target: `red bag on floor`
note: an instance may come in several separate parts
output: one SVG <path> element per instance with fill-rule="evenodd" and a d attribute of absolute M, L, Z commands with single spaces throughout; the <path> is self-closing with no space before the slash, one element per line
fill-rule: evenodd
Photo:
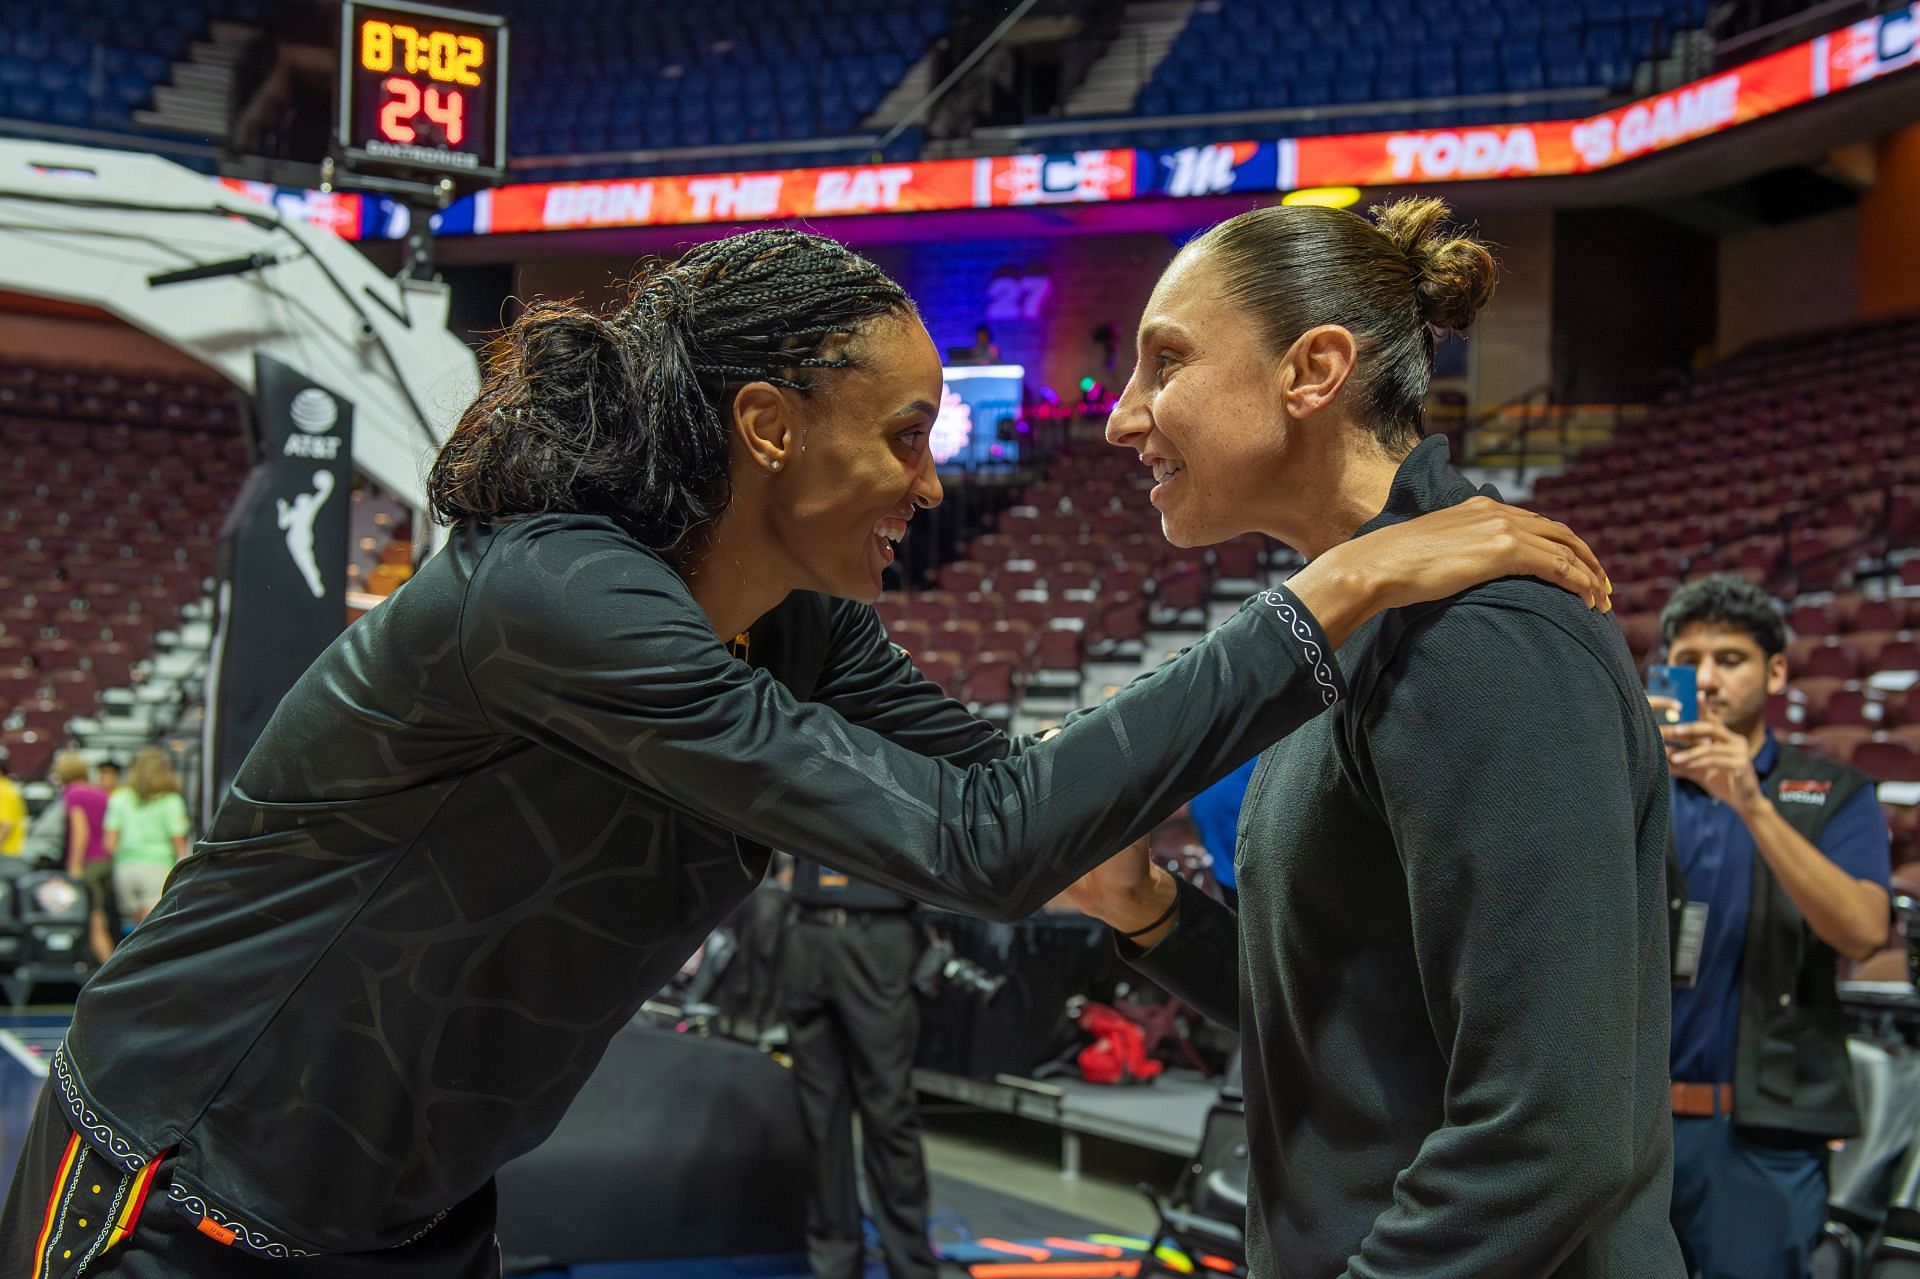
<path fill-rule="evenodd" d="M 1088 1082 L 1107 1085 L 1150 1080 L 1163 1071 L 1164 1064 L 1145 1055 L 1143 1033 L 1141 1027 L 1107 1005 L 1086 1001 L 1076 1020 L 1080 1028 L 1093 1036 L 1093 1043 L 1081 1050 L 1076 1059 L 1083 1076 Z"/>

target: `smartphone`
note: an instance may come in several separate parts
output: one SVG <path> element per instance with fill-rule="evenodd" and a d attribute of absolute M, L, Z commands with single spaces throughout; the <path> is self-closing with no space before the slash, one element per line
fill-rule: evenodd
<path fill-rule="evenodd" d="M 1697 672 L 1694 667 L 1681 665 L 1652 664 L 1647 668 L 1647 689 L 1650 695 L 1672 699 L 1679 704 L 1677 710 L 1669 709 L 1664 713 L 1668 723 L 1686 723 L 1698 721 L 1698 704 Z"/>

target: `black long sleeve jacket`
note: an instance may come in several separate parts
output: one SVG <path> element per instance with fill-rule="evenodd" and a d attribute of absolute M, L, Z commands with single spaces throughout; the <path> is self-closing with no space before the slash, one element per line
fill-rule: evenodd
<path fill-rule="evenodd" d="M 1241 1029 L 1251 1172 L 1249 1254 L 1256 1279 L 1680 1279 L 1683 1266 L 1670 1228 L 1671 1124 L 1667 1079 L 1669 980 L 1664 867 L 1669 789 L 1663 749 L 1618 628 L 1563 591 L 1510 578 L 1435 604 L 1387 612 L 1361 628 L 1336 657 L 1351 697 L 1264 754 L 1242 809 L 1237 860 L 1240 915 L 1183 886 L 1178 926 L 1136 964 L 1198 1008 Z M 1436 438 L 1403 462 L 1385 511 L 1360 534 L 1472 497 Z"/>
<path fill-rule="evenodd" d="M 548 515 L 493 527 L 467 526 L 398 593 L 343 634 L 294 686 L 249 756 L 203 842 L 176 870 L 160 905 L 85 989 L 52 1078 L 75 1128 L 125 1170 L 176 1149 L 153 1196 L 235 1230 L 235 1246 L 270 1255 L 371 1250 L 408 1240 L 551 1131 L 617 1031 L 755 883 L 776 845 L 932 903 L 999 917 L 1022 917 L 1216 777 L 1333 703 L 1337 686 L 1318 627 L 1284 591 L 1257 598 L 1209 639 L 1040 745 L 1011 743 L 922 680 L 867 607 L 796 594 L 751 630 L 748 663 L 732 657 L 671 567 L 604 519 Z"/>

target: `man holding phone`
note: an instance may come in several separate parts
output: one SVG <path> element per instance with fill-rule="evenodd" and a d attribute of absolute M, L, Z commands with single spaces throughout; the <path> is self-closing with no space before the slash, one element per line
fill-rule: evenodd
<path fill-rule="evenodd" d="M 1672 1220 L 1690 1271 L 1703 1279 L 1804 1279 L 1826 1218 L 1828 1140 L 1861 1132 L 1835 979 L 1836 955 L 1862 959 L 1884 944 L 1890 917 L 1888 832 L 1870 778 L 1856 769 L 1779 744 L 1765 726 L 1768 700 L 1783 693 L 1788 678 L 1785 623 L 1767 595 L 1741 577 L 1724 573 L 1684 584 L 1660 616 L 1667 666 L 1649 670 L 1650 697 L 1667 743 L 1673 783 L 1669 876 L 1674 968 L 1672 1056 L 1675 1168 Z M 1698 708 L 1684 706 L 1691 674 Z"/>

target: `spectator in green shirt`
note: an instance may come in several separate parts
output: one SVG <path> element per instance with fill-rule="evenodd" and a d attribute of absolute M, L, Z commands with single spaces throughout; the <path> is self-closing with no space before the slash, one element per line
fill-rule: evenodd
<path fill-rule="evenodd" d="M 113 890 L 125 925 L 137 925 L 156 905 L 173 864 L 187 855 L 189 820 L 179 781 L 163 749 L 148 746 L 135 754 L 125 787 L 111 794 L 105 820 L 107 847 L 113 861 Z"/>

